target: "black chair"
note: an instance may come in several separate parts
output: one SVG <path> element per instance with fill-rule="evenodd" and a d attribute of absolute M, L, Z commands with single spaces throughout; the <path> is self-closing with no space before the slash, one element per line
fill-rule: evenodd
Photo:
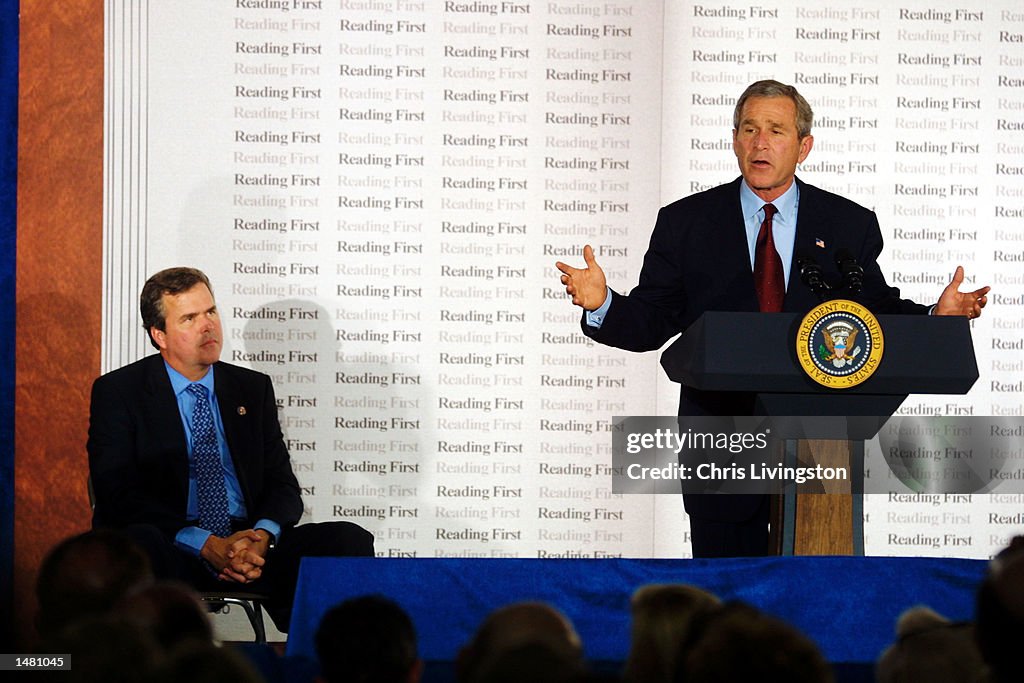
<path fill-rule="evenodd" d="M 269 598 L 265 594 L 231 591 L 199 591 L 199 598 L 210 613 L 227 613 L 231 606 L 238 606 L 244 611 L 254 633 L 254 643 L 266 644 L 266 634 L 263 605 Z M 87 487 L 90 505 L 91 509 L 95 509 L 95 496 L 90 476 L 87 480 Z"/>
<path fill-rule="evenodd" d="M 266 643 L 266 634 L 263 613 L 263 604 L 269 597 L 262 594 L 225 591 L 203 591 L 199 594 L 201 600 L 210 612 L 219 613 L 223 611 L 227 613 L 231 606 L 238 606 L 244 611 L 254 632 L 254 642 L 262 644 Z"/>

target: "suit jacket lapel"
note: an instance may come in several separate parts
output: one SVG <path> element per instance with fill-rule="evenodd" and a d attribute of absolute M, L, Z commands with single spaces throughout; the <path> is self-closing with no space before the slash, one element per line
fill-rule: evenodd
<path fill-rule="evenodd" d="M 740 198 L 740 184 L 743 180 L 742 177 L 727 185 L 728 193 L 723 204 L 723 218 L 719 218 L 727 227 L 725 249 L 726 259 L 723 263 L 723 268 L 728 272 L 738 273 L 736 294 L 743 292 L 743 301 L 734 301 L 732 310 L 743 310 L 757 312 L 759 308 L 750 256 L 750 249 L 747 239 L 745 218 Z"/>
<path fill-rule="evenodd" d="M 214 366 L 215 376 L 215 392 L 228 447 L 238 480 L 247 504 L 249 504 L 246 463 L 242 455 L 250 450 L 248 439 L 251 431 L 246 427 L 255 414 L 250 407 L 245 406 L 245 392 L 228 366 L 219 362 Z"/>
<path fill-rule="evenodd" d="M 728 214 L 726 219 L 730 227 L 726 238 L 731 242 L 727 245 L 729 253 L 735 255 L 735 262 L 726 265 L 731 268 L 742 268 L 749 276 L 750 288 L 752 292 L 754 288 L 753 272 L 751 265 L 747 237 L 745 219 L 740 199 L 740 185 L 743 181 L 741 177 L 729 185 L 729 195 L 727 205 Z"/>
<path fill-rule="evenodd" d="M 150 432 L 146 437 L 154 444 L 172 444 L 174 456 L 168 465 L 173 471 L 173 482 L 181 487 L 182 496 L 187 496 L 187 486 L 189 478 L 188 452 L 187 441 L 176 398 L 161 355 L 157 354 L 148 357 L 146 368 L 143 414 L 151 417 L 147 421 Z"/>
<path fill-rule="evenodd" d="M 814 258 L 817 263 L 827 270 L 827 265 L 823 260 L 830 254 L 833 241 L 830 219 L 821 201 L 822 196 L 818 189 L 808 185 L 797 179 L 800 193 L 793 257 L 783 311 L 805 313 L 819 302 L 817 298 L 809 288 L 801 282 L 800 275 L 796 267 L 796 255 L 802 251 Z M 818 246 L 817 241 L 821 240 L 825 247 Z"/>

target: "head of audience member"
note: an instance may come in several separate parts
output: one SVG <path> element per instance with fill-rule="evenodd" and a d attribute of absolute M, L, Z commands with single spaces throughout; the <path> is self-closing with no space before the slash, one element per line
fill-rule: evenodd
<path fill-rule="evenodd" d="M 762 80 L 749 85 L 737 101 L 733 117 L 733 148 L 742 175 L 750 189 L 766 202 L 774 201 L 792 186 L 797 165 L 805 159 L 813 147 L 811 129 L 813 114 L 810 106 L 794 87 L 772 80 Z"/>
<path fill-rule="evenodd" d="M 136 544 L 116 531 L 100 529 L 73 536 L 59 543 L 47 554 L 41 565 L 36 586 L 38 605 L 37 627 L 40 635 L 45 638 L 55 635 L 59 630 L 85 617 L 106 613 L 124 596 L 149 584 L 152 580 L 152 573 L 148 557 Z"/>
<path fill-rule="evenodd" d="M 164 650 L 170 650 L 185 642 L 213 643 L 213 631 L 208 611 L 202 604 L 198 594 L 193 588 L 181 582 L 168 580 L 156 582 L 124 597 L 115 606 L 114 611 L 150 633 Z"/>
<path fill-rule="evenodd" d="M 640 587 L 633 595 L 631 601 L 632 622 L 630 651 L 625 665 L 624 678 L 631 683 L 672 683 L 681 644 L 688 640 L 694 621 L 720 604 L 718 598 L 712 594 L 694 586 L 682 584 L 653 584 Z"/>
<path fill-rule="evenodd" d="M 229 648 L 219 647 L 211 642 L 190 641 L 181 644 L 172 650 L 148 680 L 153 683 L 265 683 L 265 679 L 243 655 Z"/>
<path fill-rule="evenodd" d="M 320 663 L 322 680 L 328 683 L 415 683 L 420 679 L 422 664 L 418 657 L 416 633 L 411 619 L 398 604 L 382 596 L 371 595 L 346 600 L 328 611 L 321 620 L 315 636 L 315 647 Z"/>
<path fill-rule="evenodd" d="M 683 646 L 675 679 L 681 683 L 719 683 L 725 681 L 756 681 L 760 683 L 831 683 L 833 679 L 831 669 L 815 644 L 795 628 L 783 621 L 743 604 L 731 603 L 709 612 L 706 618 L 694 624 L 693 638 Z"/>
<path fill-rule="evenodd" d="M 566 656 L 565 652 L 548 643 L 537 641 L 513 646 L 494 654 L 494 656 L 483 661 L 473 675 L 472 683 L 564 683 L 585 680 L 585 670 L 581 659 Z"/>
<path fill-rule="evenodd" d="M 1024 665 L 1020 652 L 1020 645 L 1024 640 L 1024 536 L 1016 536 L 1009 545 L 994 558 L 977 594 L 975 624 L 978 646 L 989 669 L 989 680 L 995 683 L 1019 681 Z"/>
<path fill-rule="evenodd" d="M 107 612 L 83 617 L 69 624 L 42 641 L 42 652 L 63 654 L 70 656 L 70 671 L 61 671 L 52 679 L 74 683 L 150 683 L 153 673 L 162 660 L 163 652 L 149 632 L 119 615 Z"/>
<path fill-rule="evenodd" d="M 897 621 L 896 630 L 897 640 L 881 654 L 876 667 L 876 682 L 881 683 L 975 683 L 984 670 L 984 664 L 974 640 L 973 625 L 966 623 L 954 623 L 927 607 L 915 607 L 903 613 Z"/>
<path fill-rule="evenodd" d="M 484 683 L 501 674 L 501 666 L 515 666 L 522 676 L 521 680 L 555 681 L 577 676 L 583 672 L 583 654 L 581 641 L 569 619 L 554 607 L 542 602 L 519 602 L 497 609 L 484 620 L 469 643 L 460 652 L 457 663 L 457 679 L 462 683 Z M 524 660 L 520 655 L 525 651 L 532 653 L 534 658 Z"/>

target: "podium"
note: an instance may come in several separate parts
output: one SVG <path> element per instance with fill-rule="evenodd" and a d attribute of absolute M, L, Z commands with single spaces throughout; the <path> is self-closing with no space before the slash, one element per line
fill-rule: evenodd
<path fill-rule="evenodd" d="M 757 416 L 819 416 L 887 418 L 894 413 L 909 394 L 966 394 L 979 377 L 968 318 L 948 316 L 877 315 L 885 340 L 884 354 L 874 374 L 858 386 L 840 389 L 825 388 L 808 377 L 798 364 L 795 339 L 802 317 L 794 313 L 707 312 L 687 329 L 662 355 L 661 364 L 671 380 L 699 390 L 754 393 Z M 859 421 L 860 432 L 851 441 L 817 438 L 786 439 L 786 461 L 848 467 L 852 477 L 843 490 L 826 488 L 825 495 L 800 495 L 800 487 L 788 487 L 773 517 L 773 527 L 781 530 L 775 545 L 781 554 L 814 555 L 863 555 L 863 498 L 857 487 L 849 486 L 863 476 L 864 441 L 872 438 L 882 421 Z"/>

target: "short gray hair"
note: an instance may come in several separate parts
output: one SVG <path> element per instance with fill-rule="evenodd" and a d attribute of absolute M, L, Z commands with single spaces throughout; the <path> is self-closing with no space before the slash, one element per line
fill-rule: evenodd
<path fill-rule="evenodd" d="M 799 137 L 804 138 L 810 134 L 813 121 L 813 111 L 808 103 L 795 87 L 773 80 L 762 80 L 749 85 L 741 95 L 736 104 L 733 116 L 733 127 L 735 131 L 739 129 L 742 110 L 747 100 L 752 97 L 788 97 L 794 102 L 797 111 L 796 122 Z"/>

